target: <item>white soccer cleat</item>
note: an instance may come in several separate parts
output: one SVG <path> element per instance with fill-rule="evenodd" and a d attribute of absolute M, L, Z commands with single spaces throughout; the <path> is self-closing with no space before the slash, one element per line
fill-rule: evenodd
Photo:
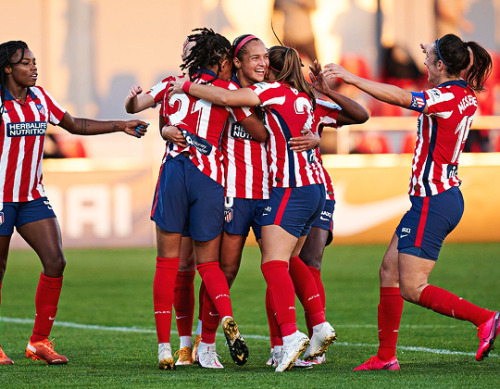
<path fill-rule="evenodd" d="M 294 366 L 295 362 L 301 353 L 306 349 L 309 344 L 309 338 L 304 334 L 298 331 L 293 334 L 288 336 L 283 337 L 283 355 L 275 371 L 278 372 L 283 372 L 290 369 Z"/>
<path fill-rule="evenodd" d="M 159 369 L 164 370 L 175 370 L 175 365 L 174 360 L 172 356 L 171 347 L 169 343 L 159 343 L 158 346 L 158 357 Z"/>
<path fill-rule="evenodd" d="M 220 361 L 218 360 L 218 356 L 215 350 L 215 344 L 208 345 L 201 342 L 197 351 L 197 359 L 200 367 L 204 368 L 215 369 L 222 369 L 224 368 Z"/>
<path fill-rule="evenodd" d="M 270 357 L 266 363 L 266 365 L 274 367 L 277 367 L 281 360 L 283 355 L 283 346 L 276 346 L 271 349 L 271 353 Z"/>
<path fill-rule="evenodd" d="M 313 327 L 313 334 L 310 341 L 310 344 L 306 351 L 304 355 L 304 360 L 311 360 L 318 356 L 320 356 L 326 352 L 330 344 L 332 344 L 337 338 L 334 328 L 327 322 L 325 322 L 320 324 Z"/>
<path fill-rule="evenodd" d="M 322 364 L 326 362 L 326 354 L 322 354 L 322 355 L 315 357 L 309 361 L 313 364 L 316 365 Z"/>

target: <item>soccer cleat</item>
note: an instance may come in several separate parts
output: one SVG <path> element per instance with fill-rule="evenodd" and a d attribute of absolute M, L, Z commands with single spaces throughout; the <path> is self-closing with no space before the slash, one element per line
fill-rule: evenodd
<path fill-rule="evenodd" d="M 33 360 L 41 360 L 45 361 L 48 365 L 67 364 L 68 360 L 65 356 L 57 354 L 54 349 L 53 340 L 44 339 L 43 341 L 33 342 L 29 341 L 25 352 L 27 358 L 31 358 Z"/>
<path fill-rule="evenodd" d="M 334 328 L 327 322 L 322 323 L 313 327 L 313 334 L 310 341 L 310 344 L 304 355 L 304 360 L 310 360 L 325 353 L 327 350 L 330 344 L 332 344 L 337 338 Z"/>
<path fill-rule="evenodd" d="M 478 331 L 478 336 L 480 340 L 478 350 L 476 356 L 476 361 L 481 361 L 488 356 L 490 351 L 494 349 L 494 344 L 495 340 L 500 332 L 500 312 L 495 312 L 493 316 L 488 320 L 484 323 L 477 327 Z"/>
<path fill-rule="evenodd" d="M 310 360 L 311 363 L 315 365 L 317 365 L 322 364 L 326 362 L 326 354 L 322 354 L 322 355 L 316 357 Z"/>
<path fill-rule="evenodd" d="M 175 365 L 174 360 L 172 356 L 171 349 L 171 347 L 169 343 L 159 343 L 158 346 L 158 366 L 160 370 L 175 370 Z"/>
<path fill-rule="evenodd" d="M 247 362 L 249 353 L 246 343 L 240 333 L 238 327 L 236 323 L 232 317 L 227 316 L 223 320 L 221 325 L 229 348 L 230 354 L 234 362 L 238 365 L 243 365 Z"/>
<path fill-rule="evenodd" d="M 398 361 L 396 357 L 394 357 L 388 361 L 383 361 L 378 358 L 377 355 L 374 355 L 365 362 L 359 366 L 353 369 L 354 371 L 375 370 L 400 370 L 400 366 Z"/>
<path fill-rule="evenodd" d="M 309 344 L 309 338 L 304 334 L 298 331 L 293 334 L 288 336 L 283 337 L 284 344 L 283 347 L 283 355 L 275 371 L 278 372 L 283 372 L 290 369 L 294 366 L 295 362 L 301 353 L 306 349 Z"/>
<path fill-rule="evenodd" d="M 0 365 L 11 365 L 15 363 L 9 358 L 7 356 L 0 347 Z"/>
<path fill-rule="evenodd" d="M 274 363 L 275 363 L 274 354 L 274 348 L 271 348 L 271 351 L 270 356 L 267 362 L 266 363 L 267 366 L 275 366 Z"/>
<path fill-rule="evenodd" d="M 197 358 L 199 366 L 203 368 L 216 369 L 222 369 L 224 368 L 220 361 L 214 347 L 209 346 L 202 350 L 198 349 Z"/>
<path fill-rule="evenodd" d="M 201 334 L 197 334 L 194 339 L 194 343 L 192 349 L 192 355 L 191 357 L 193 362 L 197 363 L 198 362 L 197 357 L 197 350 L 199 346 L 201 339 Z"/>
<path fill-rule="evenodd" d="M 178 358 L 175 364 L 176 366 L 185 365 L 190 365 L 193 363 L 192 354 L 192 350 L 190 347 L 186 346 L 182 348 L 175 352 L 174 356 L 178 357 Z"/>
<path fill-rule="evenodd" d="M 283 346 L 279 345 L 281 346 L 275 346 L 275 347 L 271 349 L 271 354 L 269 359 L 266 363 L 266 365 L 274 367 L 277 367 L 279 363 L 282 358 L 283 352 Z"/>
<path fill-rule="evenodd" d="M 313 368 L 313 364 L 312 362 L 303 360 L 304 359 L 297 358 L 292 368 L 307 369 L 311 369 Z"/>

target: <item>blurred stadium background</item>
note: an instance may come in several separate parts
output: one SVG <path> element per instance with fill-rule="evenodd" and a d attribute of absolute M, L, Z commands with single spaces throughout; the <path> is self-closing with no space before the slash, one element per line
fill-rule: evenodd
<path fill-rule="evenodd" d="M 282 41 L 299 49 L 306 64 L 315 56 L 323 63 L 338 62 L 360 75 L 393 83 L 414 90 L 428 87 L 419 43 L 432 41 L 448 32 L 456 33 L 465 40 L 476 40 L 488 49 L 494 58 L 494 71 L 485 93 L 479 95 L 479 108 L 459 173 L 463 181 L 466 211 L 461 224 L 447 240 L 465 242 L 500 242 L 500 185 L 496 179 L 500 173 L 500 0 L 184 0 L 38 0 L 2 1 L 2 22 L 0 26 L 2 41 L 25 40 L 37 58 L 39 72 L 38 85 L 43 86 L 73 115 L 109 119 L 127 118 L 123 104 L 130 85 L 139 84 L 147 90 L 167 75 L 179 73 L 181 44 L 193 28 L 207 26 L 231 39 L 245 33 L 252 33 L 260 37 L 269 47 L 278 43 L 271 29 L 271 23 Z M 137 116 L 151 123 L 149 133 L 141 140 L 116 134 L 85 138 L 73 136 L 53 127 L 46 152 L 52 156 L 44 161 L 44 180 L 48 195 L 61 223 L 64 247 L 149 247 L 154 245 L 154 233 L 149 211 L 164 144 L 158 134 L 158 110 L 149 110 Z M 386 243 L 409 202 L 406 195 L 417 118 L 411 112 L 380 104 L 351 88 L 339 84 L 339 91 L 357 100 L 369 110 L 372 116 L 364 125 L 325 132 L 321 147 L 336 187 L 335 244 Z M 27 247 L 16 235 L 12 247 Z"/>

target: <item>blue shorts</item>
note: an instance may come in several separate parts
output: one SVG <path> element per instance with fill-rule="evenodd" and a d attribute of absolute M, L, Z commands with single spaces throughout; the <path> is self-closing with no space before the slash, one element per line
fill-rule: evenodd
<path fill-rule="evenodd" d="M 256 222 L 257 217 L 260 215 L 264 207 L 266 200 L 260 199 L 246 199 L 242 198 L 226 197 L 225 202 L 225 212 L 224 229 L 228 234 L 248 236 L 251 226 L 255 232 L 257 227 Z"/>
<path fill-rule="evenodd" d="M 325 202 L 325 192 L 324 185 L 316 184 L 293 188 L 272 188 L 269 200 L 266 200 L 265 208 L 256 221 L 262 226 L 269 225 L 278 225 L 297 238 L 308 234 L 313 223 L 318 217 L 324 208 Z"/>
<path fill-rule="evenodd" d="M 325 205 L 319 217 L 313 222 L 312 227 L 316 227 L 324 230 L 329 231 L 329 236 L 325 245 L 326 247 L 332 242 L 333 238 L 333 227 L 334 229 L 333 215 L 335 207 L 335 200 L 326 199 Z"/>
<path fill-rule="evenodd" d="M 222 233 L 224 216 L 224 188 L 218 183 L 203 173 L 185 156 L 180 155 L 165 162 L 162 167 L 155 192 L 151 215 L 151 219 L 163 230 L 174 233 L 182 233 L 185 237 L 187 231 L 195 241 L 208 241 L 212 240 Z"/>
<path fill-rule="evenodd" d="M 26 202 L 9 202 L 3 203 L 3 208 L 0 212 L 0 236 L 11 236 L 14 231 L 14 227 L 18 228 L 27 223 L 49 218 L 57 218 L 46 196 L 40 198 Z"/>
<path fill-rule="evenodd" d="M 425 197 L 420 197 L 410 196 L 410 200 L 412 205 L 410 210 L 404 215 L 396 229 L 396 234 L 399 239 L 398 244 L 398 252 L 436 261 L 444 240 L 449 233 L 457 226 L 464 212 L 464 202 L 462 194 L 458 187 L 452 187 L 452 188 L 437 195 Z"/>

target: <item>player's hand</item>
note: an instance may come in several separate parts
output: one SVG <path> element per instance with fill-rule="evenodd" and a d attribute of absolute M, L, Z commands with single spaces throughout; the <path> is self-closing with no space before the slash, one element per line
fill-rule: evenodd
<path fill-rule="evenodd" d="M 149 123 L 144 122 L 139 120 L 131 120 L 125 122 L 126 126 L 124 130 L 124 132 L 128 134 L 137 138 L 140 138 L 146 134 Z"/>
<path fill-rule="evenodd" d="M 178 128 L 179 127 L 169 125 L 165 125 L 161 130 L 161 135 L 164 140 L 168 141 L 177 145 L 180 147 L 184 148 L 188 146 L 188 145 L 185 138 L 182 133 Z"/>
<path fill-rule="evenodd" d="M 327 95 L 330 90 L 330 88 L 326 82 L 323 76 L 322 71 L 321 64 L 316 61 L 318 60 L 315 60 L 312 65 L 309 65 L 311 71 L 309 73 L 310 78 L 312 82 L 314 88 L 319 92 L 325 95 Z"/>
<path fill-rule="evenodd" d="M 322 71 L 324 79 L 331 78 L 339 78 L 345 82 L 345 83 L 350 84 L 354 83 L 356 76 L 352 74 L 346 70 L 341 66 L 337 64 L 332 63 L 324 66 L 323 73 Z"/>
<path fill-rule="evenodd" d="M 129 90 L 128 95 L 127 97 L 131 99 L 142 93 L 143 91 L 142 87 L 138 85 L 133 85 Z"/>
<path fill-rule="evenodd" d="M 302 132 L 303 136 L 291 138 L 289 142 L 290 148 L 292 150 L 298 152 L 308 151 L 320 145 L 320 138 L 318 134 L 314 134 L 311 130 L 303 130 Z"/>
<path fill-rule="evenodd" d="M 175 76 L 175 81 L 171 81 L 168 83 L 172 86 L 168 89 L 168 98 L 170 98 L 175 94 L 184 93 L 183 89 L 182 88 L 184 84 L 184 82 L 188 81 L 186 77 L 181 77 L 177 76 L 176 78 Z"/>

